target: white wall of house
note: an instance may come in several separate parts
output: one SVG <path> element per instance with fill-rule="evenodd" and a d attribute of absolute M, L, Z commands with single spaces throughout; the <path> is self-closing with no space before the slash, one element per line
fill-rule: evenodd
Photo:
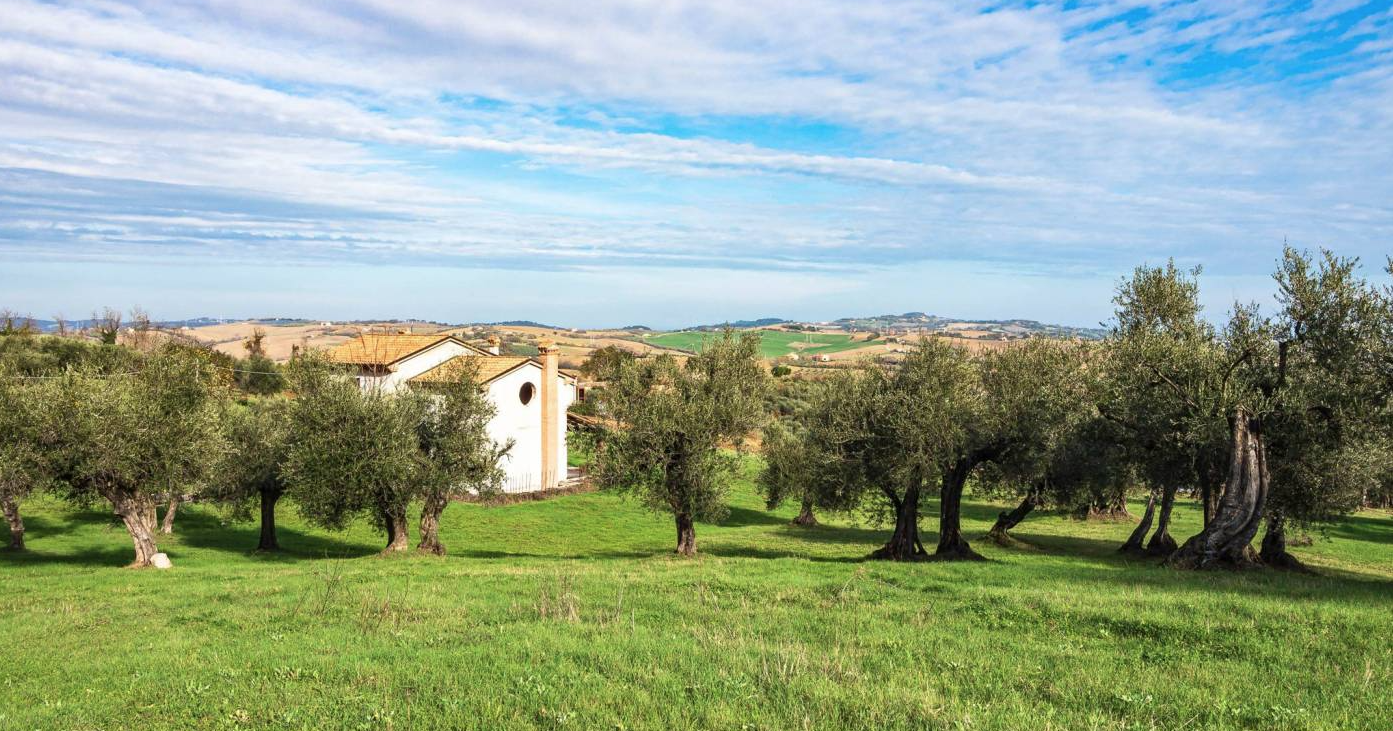
<path fill-rule="evenodd" d="M 567 377 L 556 378 L 557 411 L 556 432 L 550 436 L 556 443 L 554 464 L 549 467 L 542 466 L 542 366 L 535 362 L 528 362 L 487 384 L 487 393 L 497 410 L 488 427 L 489 436 L 499 445 L 513 439 L 514 445 L 502 464 L 506 474 L 504 489 L 508 492 L 530 492 L 565 479 L 567 474 L 566 411 L 576 398 L 576 383 Z M 477 353 L 454 341 L 444 341 L 394 365 L 397 370 L 378 376 L 359 376 L 358 381 L 363 389 L 378 388 L 395 392 L 411 379 L 458 355 L 477 355 Z M 520 397 L 524 384 L 531 384 L 533 392 L 530 402 L 523 404 Z"/>
<path fill-rule="evenodd" d="M 536 363 L 528 363 L 488 384 L 488 395 L 498 411 L 489 425 L 490 436 L 498 443 L 503 444 L 510 438 L 514 440 L 514 445 L 503 466 L 507 476 L 504 489 L 509 492 L 525 492 L 541 489 L 547 476 L 541 463 L 542 442 L 541 387 L 542 368 Z M 567 462 L 565 412 L 575 399 L 575 383 L 569 379 L 560 376 L 556 380 L 558 405 L 557 432 L 551 436 L 557 443 L 554 464 L 550 465 L 552 483 L 566 478 Z M 522 404 L 520 394 L 525 384 L 530 384 L 534 392 L 528 404 Z"/>

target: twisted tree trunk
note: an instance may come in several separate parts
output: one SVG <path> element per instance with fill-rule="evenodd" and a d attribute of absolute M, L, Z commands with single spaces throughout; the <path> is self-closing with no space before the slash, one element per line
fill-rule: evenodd
<path fill-rule="evenodd" d="M 817 526 L 818 522 L 813 511 L 813 502 L 810 495 L 805 495 L 802 500 L 800 512 L 792 521 L 793 525 L 808 527 Z"/>
<path fill-rule="evenodd" d="M 160 529 L 160 533 L 165 534 L 172 534 L 176 512 L 181 503 L 181 497 L 178 493 L 171 495 Z"/>
<path fill-rule="evenodd" d="M 278 551 L 279 549 L 275 523 L 276 519 L 275 514 L 276 505 L 283 493 L 279 488 L 265 488 L 260 491 L 260 536 L 257 551 Z"/>
<path fill-rule="evenodd" d="M 1217 499 L 1219 491 L 1215 490 L 1211 483 L 1207 482 L 1201 487 L 1202 495 L 1202 517 L 1203 519 L 1202 528 L 1207 529 L 1212 521 L 1217 509 Z"/>
<path fill-rule="evenodd" d="M 17 498 L 7 494 L 0 498 L 0 504 L 9 527 L 10 535 L 9 549 L 19 551 L 25 550 L 24 538 L 25 528 L 21 515 Z"/>
<path fill-rule="evenodd" d="M 1126 497 L 1125 492 L 1120 494 L 1108 496 L 1098 496 L 1086 505 L 1079 508 L 1076 517 L 1080 520 L 1129 521 L 1132 517 L 1126 505 Z"/>
<path fill-rule="evenodd" d="M 918 536 L 918 518 L 922 479 L 920 474 L 916 469 L 909 479 L 903 499 L 899 497 L 891 490 L 884 490 L 891 503 L 895 516 L 895 527 L 891 537 L 886 544 L 872 552 L 869 557 L 875 559 L 902 561 L 922 560 L 928 556 Z"/>
<path fill-rule="evenodd" d="M 1261 544 L 1260 557 L 1263 563 L 1268 566 L 1304 573 L 1313 573 L 1307 566 L 1293 555 L 1287 551 L 1287 544 L 1284 518 L 1279 513 L 1268 516 L 1268 524 L 1267 531 Z"/>
<path fill-rule="evenodd" d="M 961 533 L 961 501 L 966 481 L 976 463 L 969 459 L 960 459 L 943 473 L 941 485 L 940 516 L 940 535 L 934 558 L 938 560 L 985 560 L 983 556 L 974 551 Z"/>
<path fill-rule="evenodd" d="M 431 493 L 423 502 L 420 519 L 419 528 L 421 536 L 417 551 L 444 556 L 447 551 L 439 539 L 439 521 L 448 502 L 447 496 L 442 493 Z"/>
<path fill-rule="evenodd" d="M 1155 509 L 1156 493 L 1154 489 L 1149 494 L 1145 510 L 1142 519 L 1126 541 L 1119 549 L 1119 552 L 1139 554 L 1144 553 L 1146 536 L 1150 529 L 1153 519 Z"/>
<path fill-rule="evenodd" d="M 689 557 L 696 555 L 696 537 L 693 518 L 688 512 L 676 512 L 675 518 L 677 537 L 676 554 Z"/>
<path fill-rule="evenodd" d="M 1148 555 L 1162 557 L 1169 556 L 1179 547 L 1168 531 L 1173 506 L 1177 491 L 1176 486 L 1168 486 L 1163 488 L 1162 499 L 1157 520 L 1157 528 L 1147 545 L 1145 551 Z"/>
<path fill-rule="evenodd" d="M 133 542 L 136 557 L 128 567 L 135 568 L 151 567 L 153 557 L 159 552 L 155 542 L 154 501 L 139 494 L 108 488 L 105 495 L 112 505 L 114 513 L 121 519 Z"/>
<path fill-rule="evenodd" d="M 1030 491 L 1016 508 L 1009 512 L 1004 511 L 1000 513 L 995 523 L 986 536 L 1000 545 L 1009 546 L 1014 539 L 1009 535 L 1009 531 L 1021 522 L 1040 504 L 1041 499 L 1037 488 Z"/>
<path fill-rule="evenodd" d="M 381 553 L 383 555 L 406 551 L 409 547 L 409 528 L 405 508 L 385 507 L 382 511 L 383 524 L 387 531 L 388 543 Z"/>
<path fill-rule="evenodd" d="M 1220 567 L 1239 568 L 1255 566 L 1257 557 L 1250 546 L 1261 522 L 1269 491 L 1269 477 L 1260 420 L 1241 408 L 1231 418 L 1231 460 L 1229 476 L 1215 514 L 1208 526 L 1178 549 L 1166 563 L 1177 568 L 1200 569 Z"/>

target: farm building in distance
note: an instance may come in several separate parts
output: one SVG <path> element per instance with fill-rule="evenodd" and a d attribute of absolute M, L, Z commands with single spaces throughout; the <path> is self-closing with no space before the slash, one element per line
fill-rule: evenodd
<path fill-rule="evenodd" d="M 477 367 L 477 376 L 497 411 L 489 426 L 490 436 L 500 444 L 510 439 L 515 443 L 504 460 L 505 492 L 529 492 L 556 487 L 567 475 L 566 412 L 577 396 L 577 379 L 559 371 L 559 350 L 549 340 L 540 342 L 539 357 L 500 355 L 497 338 L 491 338 L 486 350 L 452 335 L 379 334 L 369 333 L 329 350 L 331 360 L 358 367 L 357 379 L 361 388 L 395 390 L 407 384 L 424 384 L 451 379 L 467 364 Z"/>

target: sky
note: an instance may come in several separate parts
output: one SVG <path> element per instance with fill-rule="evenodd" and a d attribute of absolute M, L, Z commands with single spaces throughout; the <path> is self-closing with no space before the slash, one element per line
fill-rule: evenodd
<path fill-rule="evenodd" d="M 1115 283 L 1142 262 L 1202 265 L 1205 306 L 1216 315 L 1236 300 L 1271 300 L 1271 273 L 1284 244 L 1362 257 L 1372 278 L 1393 251 L 1393 2 L 902 2 L 898 0 L 592 0 L 588 2 L 381 0 L 299 3 L 246 0 L 60 3 L 0 0 L 0 308 L 78 319 L 101 307 L 141 307 L 156 317 L 420 318 L 453 322 L 529 319 L 569 326 L 677 326 L 770 316 L 809 320 L 912 311 L 968 318 L 1028 318 L 1087 327 L 1108 319 Z"/>

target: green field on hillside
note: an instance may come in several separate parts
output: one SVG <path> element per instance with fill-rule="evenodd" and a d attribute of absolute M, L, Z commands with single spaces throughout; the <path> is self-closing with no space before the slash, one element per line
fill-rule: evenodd
<path fill-rule="evenodd" d="M 827 354 L 865 347 L 869 343 L 864 340 L 853 340 L 850 335 L 834 333 L 803 333 L 778 330 L 759 330 L 761 338 L 761 357 L 774 358 L 785 356 L 795 352 L 806 355 Z M 670 348 L 698 353 L 707 339 L 719 337 L 719 333 L 696 331 L 678 331 L 644 337 L 644 342 L 661 347 Z"/>
<path fill-rule="evenodd" d="M 1393 729 L 1393 642 L 1393 519 L 1384 512 L 1351 517 L 1296 554 L 1321 570 L 1319 577 L 1276 573 L 1185 573 L 1122 557 L 1115 550 L 1132 526 L 1034 515 L 1015 531 L 1028 547 L 1005 549 L 977 542 L 990 562 L 897 564 L 862 561 L 887 531 L 842 520 L 812 530 L 790 527 L 791 509 L 767 512 L 748 481 L 737 488 L 725 521 L 698 527 L 699 558 L 673 558 L 671 521 L 610 494 L 592 493 L 506 506 L 451 505 L 441 528 L 450 556 L 377 558 L 382 538 L 362 522 L 341 535 L 307 528 L 287 505 L 282 512 L 283 555 L 251 555 L 255 526 L 224 524 L 211 508 L 186 507 L 161 546 L 176 562 L 173 571 L 124 571 L 132 546 L 113 516 L 38 498 L 25 503 L 30 552 L 1 555 L 0 729 L 1372 729 Z M 968 535 L 980 536 L 1001 507 L 977 502 L 965 508 Z M 1188 502 L 1178 507 L 1177 537 L 1195 531 L 1197 514 Z"/>

